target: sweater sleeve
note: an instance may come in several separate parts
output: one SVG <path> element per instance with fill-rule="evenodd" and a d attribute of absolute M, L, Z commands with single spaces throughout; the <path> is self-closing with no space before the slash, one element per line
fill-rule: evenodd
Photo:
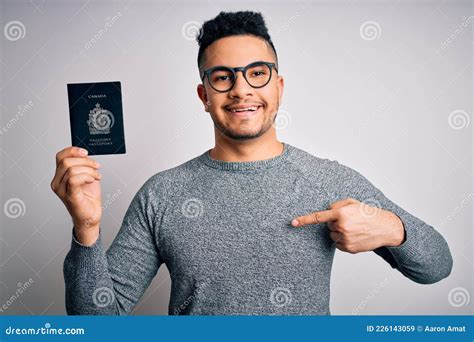
<path fill-rule="evenodd" d="M 380 247 L 373 251 L 408 278 L 420 284 L 429 284 L 437 282 L 449 276 L 452 269 L 453 261 L 450 250 L 446 241 L 440 233 L 431 226 L 408 212 L 389 199 L 376 187 L 358 172 L 345 165 L 340 164 L 336 161 L 331 161 L 336 168 L 331 170 L 337 175 L 335 201 L 349 197 L 353 198 L 365 203 L 395 213 L 401 220 L 405 230 L 405 241 L 398 247 Z"/>
<path fill-rule="evenodd" d="M 109 248 L 106 252 L 102 243 L 102 226 L 101 226 L 98 240 L 91 246 L 82 245 L 76 240 L 73 229 L 71 247 L 64 261 L 63 269 L 66 291 L 66 310 L 68 315 L 125 315 L 131 312 L 156 274 L 162 262 L 159 256 L 154 233 L 154 211 L 152 207 L 152 199 L 145 183 L 134 197 L 125 215 L 120 230 Z"/>

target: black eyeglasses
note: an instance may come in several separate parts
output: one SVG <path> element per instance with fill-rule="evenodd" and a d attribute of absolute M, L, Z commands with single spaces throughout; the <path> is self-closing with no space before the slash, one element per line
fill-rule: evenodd
<path fill-rule="evenodd" d="M 206 76 L 210 85 L 215 90 L 219 92 L 226 92 L 232 89 L 235 83 L 237 77 L 236 72 L 241 71 L 245 79 L 250 86 L 254 88 L 262 88 L 268 84 L 272 75 L 272 67 L 278 72 L 275 63 L 260 61 L 256 61 L 244 67 L 238 67 L 232 68 L 224 66 L 218 66 L 205 70 L 201 78 L 203 83 Z"/>

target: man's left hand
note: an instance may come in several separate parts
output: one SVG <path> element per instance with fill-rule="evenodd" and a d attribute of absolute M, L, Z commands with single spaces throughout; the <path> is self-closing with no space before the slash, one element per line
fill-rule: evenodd
<path fill-rule="evenodd" d="M 405 232 L 403 224 L 399 217 L 392 212 L 366 204 L 355 199 L 347 198 L 342 200 L 332 203 L 329 210 L 314 212 L 307 215 L 295 218 L 292 222 L 293 227 L 299 227 L 310 224 L 328 223 L 331 239 L 336 242 L 336 247 L 341 250 L 353 254 L 361 252 L 370 251 L 383 246 L 398 246 L 402 244 L 405 238 Z"/>

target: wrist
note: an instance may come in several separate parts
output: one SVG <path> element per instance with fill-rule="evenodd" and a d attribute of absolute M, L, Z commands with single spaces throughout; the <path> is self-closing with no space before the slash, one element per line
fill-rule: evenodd
<path fill-rule="evenodd" d="M 406 238 L 406 233 L 404 225 L 402 220 L 395 214 L 391 213 L 392 219 L 391 225 L 390 223 L 389 225 L 389 235 L 387 243 L 385 246 L 392 247 L 398 247 L 400 246 L 405 242 Z"/>
<path fill-rule="evenodd" d="M 94 244 L 97 240 L 98 239 L 100 230 L 99 225 L 96 226 L 95 226 L 84 228 L 79 228 L 75 226 L 73 230 L 76 241 L 80 243 L 81 245 L 88 246 L 88 247 Z"/>

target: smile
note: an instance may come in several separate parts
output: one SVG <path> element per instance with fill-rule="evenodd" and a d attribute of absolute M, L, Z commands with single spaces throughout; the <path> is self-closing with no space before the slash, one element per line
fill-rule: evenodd
<path fill-rule="evenodd" d="M 262 105 L 254 105 L 249 107 L 241 108 L 229 108 L 225 107 L 226 112 L 227 112 L 235 116 L 244 117 L 255 115 L 260 112 L 260 110 L 262 107 Z"/>

